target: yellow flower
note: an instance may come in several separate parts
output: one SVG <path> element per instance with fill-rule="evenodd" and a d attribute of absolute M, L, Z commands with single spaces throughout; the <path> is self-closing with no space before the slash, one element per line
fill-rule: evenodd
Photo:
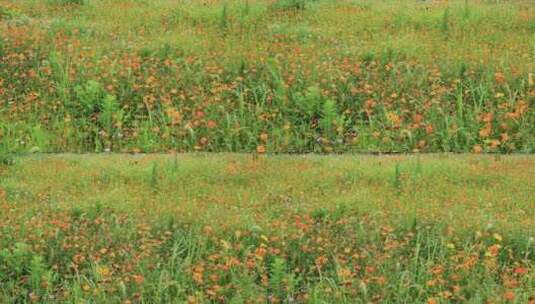
<path fill-rule="evenodd" d="M 220 240 L 220 242 L 223 248 L 228 250 L 229 248 L 230 250 L 231 246 L 228 242 L 224 240 Z"/>
<path fill-rule="evenodd" d="M 107 277 L 111 275 L 111 272 L 109 268 L 105 266 L 99 266 L 97 269 L 98 274 L 103 277 Z"/>

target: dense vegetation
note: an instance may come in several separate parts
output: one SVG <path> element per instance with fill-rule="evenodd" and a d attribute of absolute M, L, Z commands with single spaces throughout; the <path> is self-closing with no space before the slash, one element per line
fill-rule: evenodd
<path fill-rule="evenodd" d="M 532 1 L 414 1 L 318 0 L 238 1 L 50 0 L 46 1 L 0 0 L 0 137 L 2 152 L 39 151 L 174 151 L 365 152 L 453 151 L 458 152 L 533 152 L 535 147 L 534 81 L 535 7 Z"/>
<path fill-rule="evenodd" d="M 535 2 L 530 0 L 453 0 L 447 1 L 377 0 L 0 0 L 0 303 L 459 303 L 535 303 L 535 157 L 526 154 L 535 153 Z M 416 154 L 411 156 L 275 155 L 302 152 L 341 153 L 452 152 L 501 153 L 493 155 Z M 36 152 L 106 152 L 174 152 L 165 154 L 72 154 L 44 155 Z M 175 152 L 255 152 L 250 154 L 173 153 Z"/>
<path fill-rule="evenodd" d="M 241 155 L 190 155 L 172 156 L 37 156 L 16 159 L 13 165 L 0 171 L 0 303 L 40 302 L 93 303 L 484 303 L 533 303 L 535 280 L 535 158 L 528 156 L 491 157 L 487 156 L 379 157 L 331 156 L 253 157 Z"/>

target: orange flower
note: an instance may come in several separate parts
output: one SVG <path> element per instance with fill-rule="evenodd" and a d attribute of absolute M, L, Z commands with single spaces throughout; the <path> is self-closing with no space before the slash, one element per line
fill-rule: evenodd
<path fill-rule="evenodd" d="M 198 284 L 203 284 L 204 282 L 203 273 L 204 275 L 204 267 L 202 266 L 195 266 L 193 270 L 193 272 L 192 276 L 194 281 Z"/>
<path fill-rule="evenodd" d="M 143 276 L 141 275 L 132 275 L 132 278 L 136 284 L 140 285 L 143 284 L 144 280 L 145 280 Z"/>
<path fill-rule="evenodd" d="M 394 127 L 399 127 L 401 123 L 402 120 L 401 119 L 396 113 L 390 112 L 386 114 L 387 118 L 390 121 Z"/>
<path fill-rule="evenodd" d="M 500 84 L 504 84 L 506 79 L 505 80 L 505 75 L 503 73 L 499 72 L 498 72 L 494 74 L 496 83 Z"/>
<path fill-rule="evenodd" d="M 347 282 L 350 281 L 353 275 L 353 274 L 350 269 L 346 268 L 340 268 L 337 273 L 340 278 L 341 278 L 343 282 Z"/>
<path fill-rule="evenodd" d="M 526 101 L 522 100 L 518 102 L 515 107 L 515 113 L 519 113 L 517 114 L 521 115 L 527 111 L 528 109 L 528 103 Z"/>
<path fill-rule="evenodd" d="M 528 273 L 528 269 L 524 267 L 518 267 L 514 269 L 514 273 L 519 275 L 523 275 Z"/>
<path fill-rule="evenodd" d="M 328 260 L 328 258 L 326 256 L 322 255 L 320 256 L 315 259 L 315 263 L 318 268 L 320 268 L 326 264 L 327 264 Z"/>
<path fill-rule="evenodd" d="M 203 229 L 203 233 L 206 235 L 211 235 L 213 232 L 213 228 L 210 226 L 205 226 Z"/>
<path fill-rule="evenodd" d="M 376 102 L 372 99 L 370 99 L 365 102 L 365 108 L 366 110 L 370 110 L 374 108 L 376 104 Z"/>
<path fill-rule="evenodd" d="M 510 302 L 514 301 L 514 300 L 516 296 L 514 292 L 512 291 L 508 291 L 504 293 L 504 299 L 507 301 L 512 301 Z"/>
<path fill-rule="evenodd" d="M 151 85 L 157 82 L 157 78 L 154 76 L 152 75 L 148 77 L 145 81 L 145 82 L 147 85 Z"/>
<path fill-rule="evenodd" d="M 415 114 L 413 117 L 413 121 L 415 124 L 419 124 L 424 121 L 424 116 L 420 114 Z"/>
<path fill-rule="evenodd" d="M 438 300 L 437 300 L 434 298 L 428 298 L 427 303 L 428 304 L 437 304 L 439 303 Z"/>
<path fill-rule="evenodd" d="M 73 262 L 78 265 L 84 262 L 85 261 L 85 257 L 84 256 L 80 254 L 76 254 L 73 258 Z"/>
<path fill-rule="evenodd" d="M 490 140 L 488 143 L 491 148 L 496 148 L 502 143 L 498 140 Z"/>
<path fill-rule="evenodd" d="M 490 124 L 486 124 L 484 128 L 482 128 L 479 132 L 480 137 L 485 138 L 489 136 L 490 136 L 491 132 L 492 132 L 492 128 Z"/>
<path fill-rule="evenodd" d="M 256 148 L 256 152 L 262 154 L 266 152 L 266 149 L 264 145 L 258 145 Z"/>
<path fill-rule="evenodd" d="M 180 124 L 182 120 L 182 116 L 181 116 L 180 112 L 173 108 L 170 108 L 166 110 L 166 112 L 167 116 L 171 119 L 171 123 L 173 126 L 176 125 Z"/>
<path fill-rule="evenodd" d="M 426 126 L 425 129 L 427 134 L 432 134 L 434 131 L 434 127 L 430 124 Z"/>
<path fill-rule="evenodd" d="M 217 127 L 217 123 L 215 121 L 211 120 L 210 119 L 207 123 L 207 128 L 212 129 L 216 128 Z"/>
<path fill-rule="evenodd" d="M 498 244 L 495 244 L 489 247 L 488 246 L 488 250 L 486 254 L 487 256 L 491 256 L 493 257 L 497 256 L 502 246 Z"/>
<path fill-rule="evenodd" d="M 493 118 L 493 113 L 485 113 L 487 114 L 483 114 L 480 116 L 480 120 L 486 123 L 488 123 L 492 122 Z"/>
<path fill-rule="evenodd" d="M 254 255 L 258 258 L 258 259 L 263 260 L 266 254 L 267 254 L 267 250 L 263 247 L 258 247 L 255 251 Z"/>

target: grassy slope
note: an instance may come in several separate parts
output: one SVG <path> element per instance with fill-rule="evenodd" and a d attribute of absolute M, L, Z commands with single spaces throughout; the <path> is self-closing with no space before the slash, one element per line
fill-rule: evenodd
<path fill-rule="evenodd" d="M 285 10 L 266 1 L 215 1 L 173 1 L 93 0 L 82 6 L 64 5 L 62 1 L 0 0 L 7 13 L 1 13 L 0 128 L 3 150 L 16 151 L 38 148 L 47 151 L 168 151 L 250 151 L 256 149 L 282 152 L 325 151 L 503 151 L 532 152 L 534 148 L 534 57 L 535 6 L 532 1 L 436 1 L 432 4 L 415 1 L 312 1 L 304 11 Z"/>
<path fill-rule="evenodd" d="M 313 303 L 330 302 L 409 302 L 470 300 L 476 304 L 487 300 L 499 302 L 513 300 L 523 304 L 533 297 L 535 250 L 535 158 L 528 156 L 458 156 L 446 155 L 378 157 L 364 156 L 282 156 L 253 158 L 247 155 L 180 155 L 157 156 L 91 155 L 37 156 L 17 158 L 12 166 L 0 168 L 0 299 L 12 300 L 92 299 L 98 302 L 142 301 L 148 303 L 163 301 L 206 302 L 210 300 L 242 302 L 248 300 L 261 302 L 294 300 Z"/>

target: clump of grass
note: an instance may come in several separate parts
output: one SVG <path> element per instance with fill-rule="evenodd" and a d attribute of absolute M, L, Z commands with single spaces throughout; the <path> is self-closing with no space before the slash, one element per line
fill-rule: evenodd
<path fill-rule="evenodd" d="M 229 25 L 229 18 L 228 13 L 229 15 L 228 8 L 228 2 L 225 1 L 222 6 L 222 7 L 219 19 L 219 25 L 220 31 L 224 32 L 227 28 Z"/>
<path fill-rule="evenodd" d="M 150 176 L 150 187 L 155 191 L 157 191 L 159 186 L 160 181 L 158 164 L 155 162 L 154 162 L 151 167 Z"/>
<path fill-rule="evenodd" d="M 400 163 L 396 163 L 394 173 L 393 184 L 396 189 L 401 190 L 402 186 L 402 172 Z"/>
<path fill-rule="evenodd" d="M 449 7 L 445 9 L 443 13 L 440 25 L 440 29 L 442 33 L 446 35 L 449 33 L 450 27 L 450 21 L 451 23 L 450 16 L 450 11 Z"/>

